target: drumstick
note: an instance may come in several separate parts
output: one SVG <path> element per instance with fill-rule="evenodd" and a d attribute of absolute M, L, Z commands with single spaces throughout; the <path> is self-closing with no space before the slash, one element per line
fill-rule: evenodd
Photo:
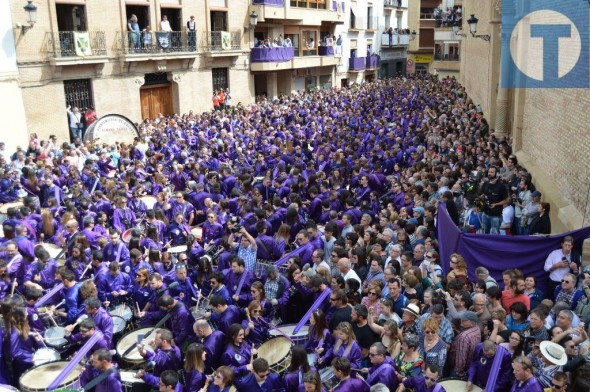
<path fill-rule="evenodd" d="M 80 276 L 80 279 L 82 279 L 87 271 L 88 271 L 91 266 L 91 263 L 88 263 L 88 264 L 83 272 Z"/>
<path fill-rule="evenodd" d="M 247 317 L 249 322 L 252 322 L 251 315 L 250 317 L 250 312 L 248 308 L 245 309 Z"/>
<path fill-rule="evenodd" d="M 196 305 L 196 308 L 200 307 L 199 306 L 200 301 L 202 297 L 201 294 L 201 290 L 199 290 L 199 293 Z"/>
<path fill-rule="evenodd" d="M 11 298 L 14 294 L 15 289 L 16 285 L 15 286 L 16 282 L 16 278 L 14 278 L 12 283 L 11 296 Z"/>
<path fill-rule="evenodd" d="M 352 370 L 362 373 L 368 373 L 368 370 L 363 369 L 351 368 L 351 372 Z"/>
<path fill-rule="evenodd" d="M 141 312 L 138 302 L 136 302 L 137 309 L 139 313 Z"/>
<path fill-rule="evenodd" d="M 52 315 L 52 313 L 48 313 L 48 315 L 50 319 L 56 328 L 58 325 Z"/>
<path fill-rule="evenodd" d="M 125 305 L 127 304 L 123 303 L 121 309 L 120 307 L 119 315 L 117 316 L 121 317 L 123 314 L 125 309 Z"/>

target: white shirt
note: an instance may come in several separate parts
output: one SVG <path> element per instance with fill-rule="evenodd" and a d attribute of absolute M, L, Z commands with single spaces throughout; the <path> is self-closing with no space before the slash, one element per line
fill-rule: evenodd
<path fill-rule="evenodd" d="M 562 249 L 558 249 L 551 252 L 548 256 L 545 262 L 544 269 L 545 271 L 549 272 L 552 266 L 557 263 L 561 261 L 563 257 L 567 258 L 569 264 L 572 261 L 571 258 L 572 253 L 571 252 L 565 257 Z M 549 276 L 552 281 L 559 282 L 565 277 L 565 274 L 569 273 L 570 269 L 569 267 L 562 267 L 564 268 L 559 268 L 552 271 Z"/>
<path fill-rule="evenodd" d="M 511 226 L 514 219 L 514 213 L 515 215 L 514 207 L 511 205 L 507 205 L 507 206 L 503 208 L 502 215 L 502 220 L 501 227 L 505 229 L 510 229 Z"/>
<path fill-rule="evenodd" d="M 354 279 L 358 281 L 359 283 L 359 295 L 361 292 L 362 283 L 361 280 L 357 274 L 353 269 L 350 269 L 347 274 L 343 276 L 344 281 L 346 282 L 346 280 L 350 279 Z"/>
<path fill-rule="evenodd" d="M 317 268 L 321 266 L 329 271 L 331 271 L 331 269 L 329 265 L 326 261 L 322 260 L 319 264 L 313 263 L 313 265 L 312 269 L 315 271 L 317 271 Z"/>
<path fill-rule="evenodd" d="M 172 30 L 170 24 L 168 20 L 162 20 L 160 23 L 162 33 L 163 32 L 171 32 Z"/>

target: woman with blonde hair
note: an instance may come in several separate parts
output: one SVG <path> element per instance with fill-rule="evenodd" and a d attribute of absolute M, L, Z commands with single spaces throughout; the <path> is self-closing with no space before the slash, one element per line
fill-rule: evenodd
<path fill-rule="evenodd" d="M 453 253 L 450 258 L 450 265 L 451 271 L 447 275 L 447 282 L 452 280 L 459 276 L 467 276 L 467 268 L 465 260 L 462 255 L 457 253 Z"/>
<path fill-rule="evenodd" d="M 431 317 L 429 317 L 423 321 L 421 330 L 419 352 L 424 359 L 426 366 L 433 364 L 439 368 L 439 375 L 442 375 L 442 370 L 445 364 L 447 356 L 447 348 L 445 343 L 439 336 L 439 321 Z"/>
<path fill-rule="evenodd" d="M 352 368 L 360 368 L 362 358 L 361 357 L 361 349 L 356 339 L 352 326 L 349 322 L 340 322 L 334 331 L 334 335 L 337 340 L 333 347 L 330 347 L 326 353 L 318 359 L 318 363 L 322 368 L 330 364 L 332 359 L 336 357 L 343 357 L 349 360 Z"/>
<path fill-rule="evenodd" d="M 58 228 L 57 222 L 54 218 L 52 213 L 50 209 L 42 209 L 41 217 L 41 221 L 38 225 L 37 231 L 38 229 L 39 237 L 40 241 L 48 242 L 52 242 L 57 231 L 57 226 Z"/>

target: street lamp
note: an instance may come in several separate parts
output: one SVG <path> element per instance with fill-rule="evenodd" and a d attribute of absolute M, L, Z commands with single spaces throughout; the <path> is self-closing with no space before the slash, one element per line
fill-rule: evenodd
<path fill-rule="evenodd" d="M 249 26 L 244 28 L 244 31 L 247 32 L 253 30 L 256 26 L 258 22 L 258 16 L 256 12 L 257 11 L 252 11 L 252 12 L 249 17 L 250 18 L 249 25 Z"/>
<path fill-rule="evenodd" d="M 469 25 L 470 32 L 473 38 L 480 38 L 484 40 L 485 41 L 490 41 L 491 37 L 490 35 L 477 35 L 477 26 L 479 19 L 474 16 L 474 14 L 471 14 L 471 16 L 468 20 L 467 22 Z"/>
<path fill-rule="evenodd" d="M 37 16 L 37 6 L 34 5 L 32 0 L 28 0 L 28 4 L 27 5 L 23 7 L 25 11 L 26 19 L 27 24 L 28 22 L 28 26 L 24 25 L 21 25 L 21 30 L 24 35 L 28 30 L 32 28 L 36 22 Z"/>

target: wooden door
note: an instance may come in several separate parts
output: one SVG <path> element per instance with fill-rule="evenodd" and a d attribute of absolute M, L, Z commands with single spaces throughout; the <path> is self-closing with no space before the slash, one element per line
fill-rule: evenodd
<path fill-rule="evenodd" d="M 153 119 L 157 117 L 160 113 L 164 115 L 169 115 L 173 114 L 172 95 L 171 85 L 150 86 L 141 88 L 140 92 L 141 104 L 142 118 L 148 118 Z"/>

